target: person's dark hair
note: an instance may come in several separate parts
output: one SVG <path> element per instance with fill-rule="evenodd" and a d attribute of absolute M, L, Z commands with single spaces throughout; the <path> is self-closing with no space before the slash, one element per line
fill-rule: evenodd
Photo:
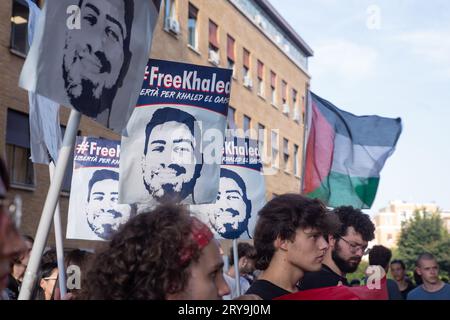
<path fill-rule="evenodd" d="M 83 279 L 88 269 L 94 255 L 90 252 L 83 250 L 77 249 L 73 249 L 65 254 L 65 264 L 67 276 L 69 276 L 68 270 L 69 266 L 73 266 L 74 265 L 79 267 L 80 271 L 81 280 Z M 73 294 L 77 294 L 79 291 L 79 289 L 68 289 L 67 291 Z"/>
<path fill-rule="evenodd" d="M 391 250 L 381 245 L 374 245 L 370 250 L 368 260 L 369 258 L 369 264 L 372 265 L 378 265 L 384 267 L 382 268 L 387 268 L 389 264 L 389 262 L 392 256 L 392 254 Z"/>
<path fill-rule="evenodd" d="M 401 269 L 406 270 L 406 266 L 404 262 L 402 260 L 398 259 L 395 259 L 391 261 L 390 265 L 397 264 L 398 264 L 403 268 Z"/>
<path fill-rule="evenodd" d="M 423 260 L 433 260 L 437 261 L 434 255 L 430 253 L 426 252 L 420 254 L 419 255 L 416 260 L 416 267 L 420 267 L 420 261 Z"/>
<path fill-rule="evenodd" d="M 349 227 L 353 227 L 357 233 L 361 234 L 363 240 L 369 242 L 375 238 L 375 227 L 373 223 L 370 219 L 369 215 L 363 213 L 361 210 L 353 208 L 352 206 L 342 206 L 334 209 L 331 213 L 337 216 L 342 224 L 340 229 L 335 235 L 336 239 L 337 238 L 347 235 L 348 229 Z"/>
<path fill-rule="evenodd" d="M 117 87 L 121 87 L 123 85 L 123 81 L 128 71 L 130 64 L 132 56 L 130 49 L 131 34 L 132 30 L 132 25 L 134 17 L 134 0 L 123 0 L 124 6 L 124 18 L 126 30 L 126 36 L 123 41 L 124 59 L 117 81 Z M 79 8 L 82 9 L 82 4 L 84 0 L 79 0 Z"/>
<path fill-rule="evenodd" d="M 286 194 L 275 197 L 264 206 L 258 213 L 259 218 L 255 228 L 254 237 L 254 243 L 257 253 L 256 268 L 260 270 L 266 270 L 275 252 L 274 242 L 278 237 L 283 240 L 294 240 L 298 228 L 314 228 L 326 235 L 335 233 L 339 227 L 339 223 L 333 215 L 327 214 L 328 210 L 320 200 L 307 198 L 298 194 Z"/>
<path fill-rule="evenodd" d="M 249 259 L 256 259 L 256 248 L 248 243 L 244 243 L 242 242 L 238 244 L 238 259 L 243 258 L 241 257 L 246 257 Z M 233 247 L 230 248 L 229 257 L 229 265 L 232 266 L 234 265 L 234 260 Z"/>
<path fill-rule="evenodd" d="M 90 180 L 89 179 L 88 190 L 88 195 L 87 199 L 88 203 L 90 200 L 90 196 L 92 188 L 94 184 L 100 181 L 107 180 L 114 180 L 118 181 L 119 179 L 119 173 L 116 172 L 111 170 L 106 169 L 102 169 L 94 172 Z"/>
<path fill-rule="evenodd" d="M 55 248 L 48 248 L 42 256 L 41 261 L 41 265 L 45 265 L 51 263 L 57 263 L 57 253 Z"/>
<path fill-rule="evenodd" d="M 54 269 L 57 269 L 57 263 L 55 262 L 50 262 L 44 261 L 40 266 L 37 277 L 36 276 L 36 281 L 32 295 L 32 300 L 45 300 L 45 295 L 44 291 L 40 285 L 41 280 L 44 278 L 49 277 L 52 273 Z"/>
<path fill-rule="evenodd" d="M 196 241 L 192 236 L 191 229 L 193 217 L 183 206 L 166 204 L 158 207 L 152 211 L 138 215 L 128 221 L 114 236 L 104 251 L 96 254 L 86 277 L 83 279 L 81 293 L 77 298 L 81 299 L 110 300 L 164 300 L 167 295 L 183 291 L 189 281 L 189 265 L 200 258 L 201 251 Z M 189 251 L 189 260 L 183 260 L 180 253 Z"/>

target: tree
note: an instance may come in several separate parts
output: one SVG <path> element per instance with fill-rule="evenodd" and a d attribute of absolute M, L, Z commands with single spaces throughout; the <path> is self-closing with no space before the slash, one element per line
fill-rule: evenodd
<path fill-rule="evenodd" d="M 434 213 L 430 213 L 423 210 L 416 210 L 412 219 L 403 224 L 398 244 L 398 257 L 404 261 L 408 270 L 414 270 L 416 260 L 419 254 L 426 252 L 432 253 L 436 258 L 440 267 L 442 276 L 448 276 L 450 273 L 450 238 L 448 233 L 438 212 Z"/>

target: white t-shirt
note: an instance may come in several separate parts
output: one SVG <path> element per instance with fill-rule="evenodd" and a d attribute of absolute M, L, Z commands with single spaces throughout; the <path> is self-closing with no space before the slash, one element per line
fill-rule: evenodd
<path fill-rule="evenodd" d="M 230 294 L 222 297 L 225 300 L 230 300 L 235 298 L 243 294 L 249 289 L 250 285 L 250 283 L 244 277 L 240 276 L 240 289 L 241 293 L 239 294 L 236 293 L 236 283 L 235 278 L 234 278 L 230 276 L 226 273 L 224 273 L 224 278 L 228 285 L 230 290 Z"/>

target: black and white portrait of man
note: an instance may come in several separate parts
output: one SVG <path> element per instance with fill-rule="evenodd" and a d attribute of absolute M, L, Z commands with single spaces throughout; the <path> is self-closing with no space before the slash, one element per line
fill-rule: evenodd
<path fill-rule="evenodd" d="M 107 112 L 108 122 L 112 105 L 118 89 L 122 86 L 124 78 L 128 70 L 132 54 L 130 50 L 130 42 L 134 11 L 134 0 L 79 0 L 80 14 L 80 28 L 68 29 L 63 54 L 62 74 L 67 95 L 73 107 L 84 114 L 96 118 L 100 113 Z"/>
<path fill-rule="evenodd" d="M 66 107 L 70 107 L 118 133 L 122 132 L 128 121 L 137 100 L 150 50 L 154 29 L 159 16 L 161 0 L 46 0 L 39 18 L 35 24 L 33 35 L 33 41 L 22 69 L 19 84 L 22 88 L 47 98 Z"/>
<path fill-rule="evenodd" d="M 143 183 L 150 196 L 160 202 L 174 201 L 180 202 L 190 197 L 195 204 L 194 189 L 202 169 L 202 158 L 200 150 L 201 146 L 201 135 L 200 128 L 195 118 L 190 114 L 186 112 L 175 108 L 165 107 L 154 112 L 151 119 L 146 126 L 145 131 L 145 143 L 142 160 L 142 165 Z"/>
<path fill-rule="evenodd" d="M 118 204 L 119 174 L 114 171 L 106 169 L 101 169 L 94 172 L 89 181 L 86 211 L 87 222 L 91 230 L 101 239 L 108 240 L 111 236 L 113 232 L 117 231 L 122 224 L 126 223 L 133 214 L 135 210 L 129 204 Z"/>
<path fill-rule="evenodd" d="M 213 230 L 220 236 L 226 239 L 236 239 L 246 232 L 249 238 L 248 225 L 252 210 L 252 202 L 248 199 L 246 186 L 243 179 L 235 172 L 221 167 L 220 176 L 220 183 L 216 203 L 212 204 L 208 207 L 209 223 Z"/>

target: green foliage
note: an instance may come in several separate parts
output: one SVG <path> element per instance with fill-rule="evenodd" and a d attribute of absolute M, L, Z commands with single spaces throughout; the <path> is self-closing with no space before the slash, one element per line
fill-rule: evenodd
<path fill-rule="evenodd" d="M 365 271 L 369 265 L 367 261 L 361 261 L 361 262 L 358 267 L 358 268 L 354 273 L 350 273 L 346 275 L 348 281 L 350 284 L 350 281 L 354 279 L 358 279 L 361 280 L 365 278 Z"/>
<path fill-rule="evenodd" d="M 450 238 L 448 233 L 443 224 L 443 222 L 438 213 L 429 213 L 422 211 L 416 211 L 412 219 L 403 224 L 399 240 L 397 254 L 393 257 L 402 259 L 405 263 L 408 270 L 414 270 L 416 260 L 419 254 L 426 252 L 432 253 L 438 261 L 441 271 L 441 276 L 448 276 L 450 273 Z"/>

